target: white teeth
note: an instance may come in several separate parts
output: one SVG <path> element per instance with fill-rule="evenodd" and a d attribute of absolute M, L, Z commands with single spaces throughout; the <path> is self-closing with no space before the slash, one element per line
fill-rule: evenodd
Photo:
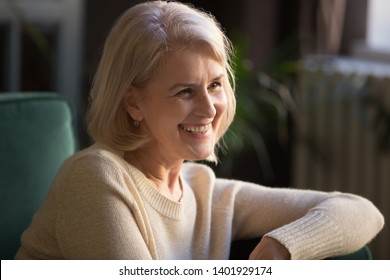
<path fill-rule="evenodd" d="M 209 124 L 201 126 L 188 126 L 180 125 L 181 128 L 187 132 L 196 133 L 206 133 L 209 129 L 211 125 Z"/>

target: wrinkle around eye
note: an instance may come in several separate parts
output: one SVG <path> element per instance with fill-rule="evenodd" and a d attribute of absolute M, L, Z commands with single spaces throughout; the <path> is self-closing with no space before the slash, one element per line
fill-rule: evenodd
<path fill-rule="evenodd" d="M 179 97 L 190 97 L 194 95 L 195 93 L 196 92 L 192 89 L 190 88 L 186 88 L 182 90 L 181 90 L 174 95 L 174 96 Z"/>

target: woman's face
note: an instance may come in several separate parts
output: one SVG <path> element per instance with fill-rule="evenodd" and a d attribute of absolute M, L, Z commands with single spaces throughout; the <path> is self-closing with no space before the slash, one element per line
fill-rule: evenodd
<path fill-rule="evenodd" d="M 213 152 L 217 137 L 217 132 L 221 121 L 221 117 L 227 109 L 227 100 L 223 86 L 226 77 L 224 68 L 214 57 L 210 49 L 206 47 L 202 47 L 195 50 L 186 50 L 168 57 L 160 70 L 146 86 L 137 90 L 139 98 L 133 111 L 141 121 L 140 128 L 152 137 L 152 142 L 144 148 L 153 155 L 159 157 L 164 161 L 198 160 L 207 158 Z"/>

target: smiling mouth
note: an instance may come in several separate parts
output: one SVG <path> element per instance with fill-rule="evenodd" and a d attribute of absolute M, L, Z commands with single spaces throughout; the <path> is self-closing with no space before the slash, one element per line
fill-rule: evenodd
<path fill-rule="evenodd" d="M 190 133 L 198 133 L 203 134 L 207 133 L 211 126 L 210 122 L 209 124 L 205 125 L 197 126 L 192 126 L 180 124 L 179 127 L 183 130 Z"/>

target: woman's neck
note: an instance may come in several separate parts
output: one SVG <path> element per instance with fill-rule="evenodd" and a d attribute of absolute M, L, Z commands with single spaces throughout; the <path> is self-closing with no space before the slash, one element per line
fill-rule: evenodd
<path fill-rule="evenodd" d="M 183 161 L 172 162 L 168 163 L 167 161 L 156 158 L 154 154 L 147 153 L 144 151 L 136 151 L 132 152 L 124 152 L 124 158 L 127 162 L 141 171 L 148 179 L 152 181 L 160 193 L 166 197 L 174 201 L 180 201 L 183 193 L 182 185 L 180 179 L 180 173 Z"/>

